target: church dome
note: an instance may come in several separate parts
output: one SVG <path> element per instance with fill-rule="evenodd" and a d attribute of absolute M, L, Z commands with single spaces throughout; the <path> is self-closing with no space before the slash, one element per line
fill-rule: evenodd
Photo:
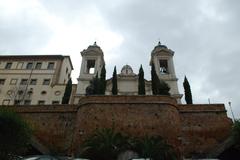
<path fill-rule="evenodd" d="M 124 65 L 121 70 L 121 75 L 134 75 L 132 67 L 129 65 Z"/>
<path fill-rule="evenodd" d="M 97 44 L 95 41 L 93 45 L 89 45 L 87 49 L 84 49 L 81 53 L 82 56 L 87 54 L 96 55 L 103 55 L 103 51 L 101 49 Z"/>
<path fill-rule="evenodd" d="M 163 48 L 167 49 L 167 46 L 166 45 L 162 45 L 160 41 L 159 41 L 157 46 L 154 47 L 157 48 Z"/>
<path fill-rule="evenodd" d="M 154 54 L 160 53 L 158 52 L 165 51 L 163 52 L 168 53 L 172 56 L 174 53 L 175 52 L 170 49 L 165 45 L 161 44 L 160 40 L 157 45 L 156 45 L 151 53 L 152 57 Z"/>

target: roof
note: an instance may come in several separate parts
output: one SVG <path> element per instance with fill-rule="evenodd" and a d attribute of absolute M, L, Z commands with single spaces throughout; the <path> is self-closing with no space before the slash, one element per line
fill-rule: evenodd
<path fill-rule="evenodd" d="M 95 54 L 99 55 L 97 54 L 103 55 L 103 53 L 102 49 L 98 46 L 96 42 L 95 41 L 93 45 L 89 45 L 87 49 L 85 49 L 81 52 L 80 52 L 82 56 L 90 53 L 91 54 Z"/>
<path fill-rule="evenodd" d="M 154 55 L 152 54 L 158 53 L 158 52 L 163 50 L 164 51 L 165 51 L 171 55 L 174 55 L 174 51 L 173 51 L 166 46 L 167 45 L 162 45 L 160 41 L 158 43 L 154 48 L 151 53 L 152 57 Z"/>
<path fill-rule="evenodd" d="M 0 55 L 0 61 L 4 61 L 8 60 L 9 61 L 17 61 L 21 60 L 19 61 L 27 60 L 31 61 L 42 60 L 63 60 L 64 58 L 68 58 L 72 69 L 73 69 L 73 67 L 70 56 L 56 55 Z"/>
<path fill-rule="evenodd" d="M 160 41 L 159 41 L 157 46 L 155 46 L 155 48 L 160 47 L 158 48 L 163 48 L 168 49 L 166 45 L 162 45 Z"/>

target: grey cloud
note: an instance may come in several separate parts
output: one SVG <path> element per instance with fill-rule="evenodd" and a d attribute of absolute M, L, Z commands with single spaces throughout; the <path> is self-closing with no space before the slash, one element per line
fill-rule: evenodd
<path fill-rule="evenodd" d="M 206 1 L 208 0 L 197 1 L 185 0 L 181 1 L 169 0 L 170 1 L 156 0 L 145 1 L 141 0 L 122 1 L 101 0 L 97 1 L 87 0 L 70 0 L 66 2 L 65 0 L 57 0 L 49 1 L 45 0 L 40 2 L 50 14 L 60 18 L 66 23 L 72 23 L 77 20 L 84 26 L 86 21 L 91 21 L 92 19 L 84 19 L 86 15 L 94 11 L 101 16 L 108 29 L 123 36 L 124 40 L 121 46 L 112 50 L 112 53 L 105 52 L 105 57 L 111 54 L 116 54 L 121 58 L 106 61 L 107 70 L 107 74 L 110 78 L 115 64 L 120 72 L 122 66 L 127 63 L 131 65 L 137 74 L 139 67 L 143 63 L 146 77 L 150 80 L 150 70 L 149 63 L 151 51 L 157 43 L 158 39 L 170 48 L 175 51 L 175 68 L 179 81 L 179 88 L 183 94 L 182 82 L 185 74 L 191 83 L 199 86 L 191 85 L 195 102 L 204 104 L 209 97 L 219 102 L 225 102 L 231 99 L 234 108 L 240 117 L 240 109 L 236 108 L 240 105 L 239 95 L 238 90 L 240 90 L 238 83 L 240 74 L 238 69 L 240 46 L 239 48 L 240 34 L 239 30 L 240 24 L 238 17 L 240 14 L 240 1 L 226 1 L 220 0 Z M 19 51 L 27 52 L 43 48 L 48 42 L 51 37 L 52 30 L 44 23 L 28 14 L 26 19 L 20 13 L 17 17 L 7 20 L 0 17 L 0 22 L 5 25 L 0 25 L 0 49 L 1 53 L 11 50 L 15 53 L 19 53 Z M 80 51 L 85 48 L 79 48 Z M 58 49 L 61 50 L 61 45 Z"/>
<path fill-rule="evenodd" d="M 198 81 L 199 77 L 204 77 L 204 81 L 199 84 L 202 86 L 192 86 L 194 92 L 199 87 L 201 93 L 195 93 L 195 99 L 198 99 L 198 95 L 208 94 L 210 91 L 219 93 L 219 98 L 218 102 L 222 100 L 233 99 L 236 105 L 240 105 L 239 96 L 237 92 L 240 88 L 238 86 L 239 75 L 238 64 L 239 55 L 235 53 L 239 52 L 239 43 L 240 37 L 238 29 L 240 23 L 237 21 L 239 13 L 239 2 L 231 3 L 224 1 L 214 1 L 207 6 L 215 15 L 207 15 L 207 13 L 203 13 L 199 5 L 198 1 L 185 1 L 180 4 L 172 1 L 168 2 L 154 1 L 155 3 L 140 1 L 126 3 L 118 8 L 109 8 L 101 6 L 102 13 L 106 18 L 112 29 L 123 34 L 126 39 L 120 48 L 122 56 L 127 58 L 128 62 L 136 68 L 143 62 L 146 74 L 149 78 L 149 72 L 148 62 L 150 57 L 150 53 L 158 38 L 169 47 L 175 51 L 175 63 L 176 71 L 179 77 L 179 87 L 182 92 L 182 81 L 185 74 L 191 79 Z M 113 62 L 121 66 L 121 62 Z M 221 19 L 216 18 L 213 16 L 219 16 Z M 194 100 L 201 104 L 200 100 Z M 240 110 L 236 108 L 238 114 Z M 206 95 L 205 99 L 210 98 Z M 214 100 L 218 98 L 213 96 Z M 235 52 L 234 56 L 232 51 Z"/>
<path fill-rule="evenodd" d="M 1 34 L 0 43 L 0 54 L 27 54 L 25 53 L 32 54 L 36 54 L 43 47 L 47 44 L 50 37 L 51 37 L 52 31 L 47 25 L 47 24 L 41 21 L 35 17 L 30 15 L 23 12 L 24 13 L 19 13 L 14 16 L 5 17 L 3 16 L 0 17 L 0 23 L 1 21 L 0 30 L 0 36 Z"/>

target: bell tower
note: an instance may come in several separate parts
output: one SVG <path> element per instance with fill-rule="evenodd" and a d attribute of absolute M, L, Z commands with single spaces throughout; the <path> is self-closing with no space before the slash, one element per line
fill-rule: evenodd
<path fill-rule="evenodd" d="M 87 49 L 85 49 L 81 52 L 82 60 L 80 74 L 78 80 L 78 82 L 76 94 L 81 95 L 85 95 L 86 91 L 86 89 L 88 86 L 90 82 L 97 73 L 99 77 L 101 73 L 101 69 L 104 65 L 105 64 L 104 59 L 104 55 L 100 47 L 94 41 L 94 44 L 89 46 Z"/>
<path fill-rule="evenodd" d="M 150 66 L 154 64 L 156 71 L 157 74 L 160 80 L 161 79 L 163 80 L 169 85 L 170 89 L 170 94 L 177 99 L 178 103 L 181 103 L 181 100 L 182 94 L 179 94 L 178 88 L 177 81 L 178 80 L 176 76 L 175 71 L 173 60 L 174 53 L 175 52 L 170 49 L 166 47 L 168 46 L 162 45 L 159 41 L 157 46 L 155 46 L 155 47 L 151 53 L 151 55 Z"/>

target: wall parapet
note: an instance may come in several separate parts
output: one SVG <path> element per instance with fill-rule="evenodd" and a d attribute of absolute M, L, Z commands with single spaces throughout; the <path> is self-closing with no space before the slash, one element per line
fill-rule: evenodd
<path fill-rule="evenodd" d="M 54 113 L 69 112 L 77 112 L 78 108 L 78 105 L 25 105 L 23 106 L 6 106 L 6 107 L 15 111 L 15 112 L 22 113 L 52 113 L 50 112 Z M 2 106 L 0 106 L 0 107 L 4 107 Z"/>
<path fill-rule="evenodd" d="M 180 104 L 182 105 L 178 105 L 177 107 L 180 113 L 199 113 L 216 112 L 220 112 L 225 113 L 227 112 L 225 108 L 224 104 Z"/>
<path fill-rule="evenodd" d="M 151 95 L 114 95 L 93 95 L 89 96 L 83 96 L 79 98 L 79 104 L 86 103 L 94 102 L 109 103 L 165 103 L 177 105 L 177 102 L 175 98 L 169 96 Z"/>

